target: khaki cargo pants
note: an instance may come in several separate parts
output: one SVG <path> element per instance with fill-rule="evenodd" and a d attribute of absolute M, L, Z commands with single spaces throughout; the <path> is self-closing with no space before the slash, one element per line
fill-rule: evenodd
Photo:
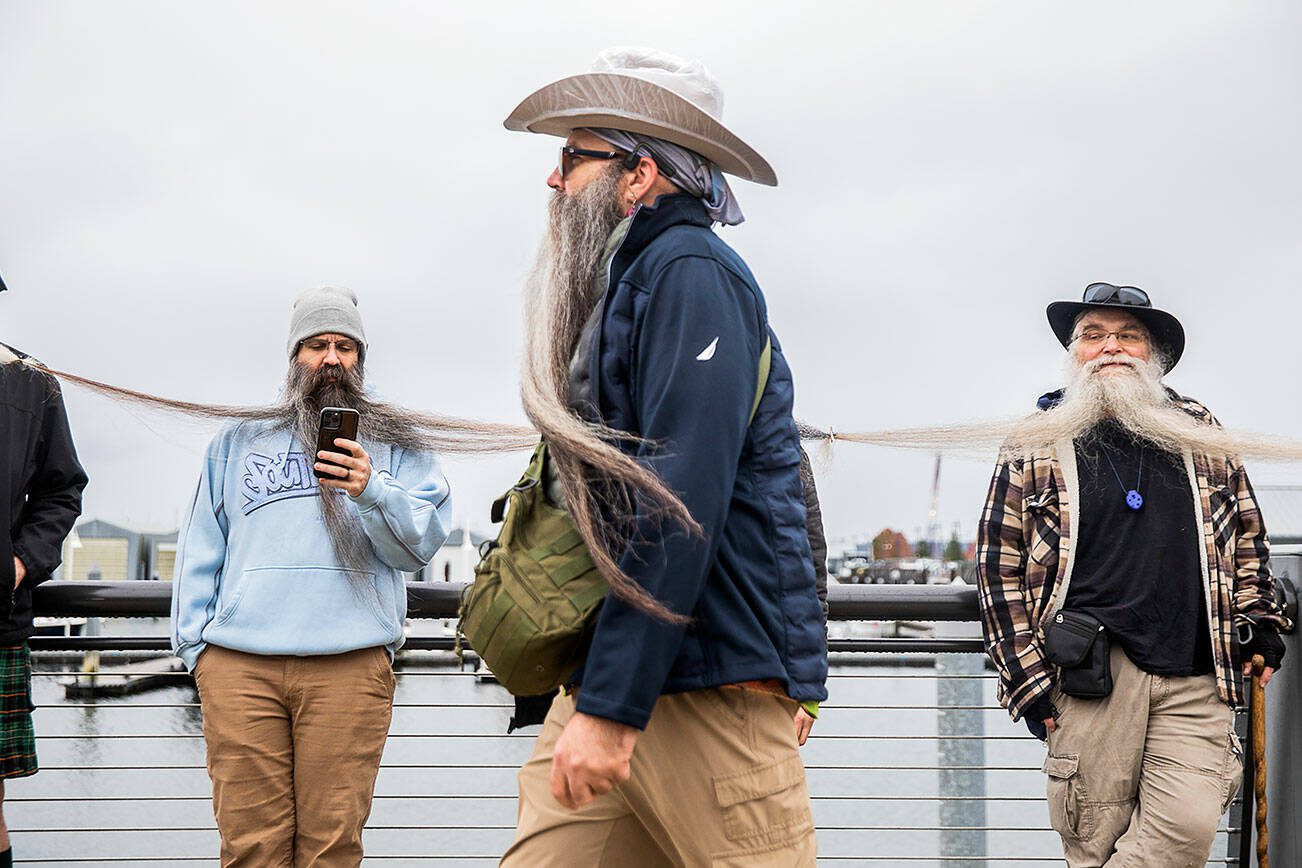
<path fill-rule="evenodd" d="M 391 719 L 395 680 L 388 653 L 383 646 L 324 656 L 263 656 L 210 646 L 201 653 L 194 672 L 201 703 L 208 769 L 213 785 L 214 812 L 221 837 L 221 866 L 230 868 L 357 868 L 363 856 L 361 833 L 371 807 L 373 791 Z"/>
<path fill-rule="evenodd" d="M 1056 687 L 1051 698 L 1060 713 L 1057 730 L 1049 735 L 1045 764 L 1050 824 L 1061 835 L 1069 868 L 1204 868 L 1218 824 L 1238 790 L 1242 772 L 1240 744 L 1233 730 L 1234 711 L 1218 698 L 1214 676 L 1166 677 L 1142 672 L 1115 643 L 1111 658 L 1114 687 L 1111 696 L 1097 701 L 1064 696 Z"/>
<path fill-rule="evenodd" d="M 553 748 L 563 728 L 575 712 L 575 698 L 562 695 L 555 698 L 531 758 L 519 772 L 519 808 L 516 840 L 500 862 L 507 868 L 589 868 L 595 866 L 638 868 L 811 868 L 815 865 L 816 845 L 804 769 L 797 747 L 793 719 L 797 704 L 786 698 L 754 690 L 726 687 L 661 696 L 633 754 L 631 780 L 575 812 L 564 808 L 552 798 L 549 781 Z"/>

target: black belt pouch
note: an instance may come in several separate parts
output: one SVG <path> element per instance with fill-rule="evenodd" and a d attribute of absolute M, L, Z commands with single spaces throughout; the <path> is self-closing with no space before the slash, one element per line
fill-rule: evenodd
<path fill-rule="evenodd" d="M 1110 637 L 1105 627 L 1094 617 L 1084 612 L 1058 611 L 1046 631 L 1045 650 L 1047 659 L 1060 668 L 1059 686 L 1065 694 L 1079 698 L 1096 699 L 1108 696 L 1112 692 L 1113 684 L 1110 662 Z"/>

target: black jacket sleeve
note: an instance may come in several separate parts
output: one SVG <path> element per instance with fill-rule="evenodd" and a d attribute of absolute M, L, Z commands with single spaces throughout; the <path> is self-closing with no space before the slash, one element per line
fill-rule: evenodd
<path fill-rule="evenodd" d="M 13 547 L 15 555 L 21 559 L 27 571 L 24 586 L 32 587 L 49 579 L 61 560 L 61 546 L 81 512 L 81 496 L 88 479 L 77 458 L 61 395 L 56 385 L 52 384 L 40 412 L 40 433 L 35 458 L 35 467 L 26 491 L 26 498 Z"/>
<path fill-rule="evenodd" d="M 633 392 L 643 444 L 637 455 L 677 494 L 704 531 L 698 537 L 657 519 L 653 510 L 639 504 L 636 531 L 641 542 L 623 556 L 620 567 L 673 611 L 691 615 L 699 599 L 718 550 L 721 531 L 728 513 L 757 386 L 758 366 L 765 332 L 756 298 L 742 281 L 713 259 L 684 257 L 667 265 L 654 284 L 637 340 Z M 685 628 L 639 612 L 612 595 L 602 608 L 583 674 L 578 711 L 644 728 L 684 639 Z"/>

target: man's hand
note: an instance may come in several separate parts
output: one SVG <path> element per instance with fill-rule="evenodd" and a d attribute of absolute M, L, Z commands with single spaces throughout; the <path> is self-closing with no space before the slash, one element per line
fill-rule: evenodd
<path fill-rule="evenodd" d="M 24 579 L 27 571 L 25 566 L 21 559 L 16 556 L 13 557 L 14 565 L 15 580 L 14 584 L 15 590 L 19 587 Z"/>
<path fill-rule="evenodd" d="M 321 486 L 345 491 L 354 498 L 360 496 L 371 476 L 371 465 L 367 454 L 358 442 L 338 437 L 334 442 L 336 446 L 346 450 L 348 454 L 323 450 L 317 453 L 318 460 L 315 465 L 316 470 L 329 475 L 319 481 Z"/>
<path fill-rule="evenodd" d="M 1056 720 L 1051 717 L 1043 720 L 1046 730 L 1051 733 L 1056 731 L 1057 725 Z"/>
<path fill-rule="evenodd" d="M 1273 667 L 1265 667 L 1260 678 L 1261 685 L 1265 689 L 1275 670 Z M 1252 663 L 1248 662 L 1243 664 L 1243 674 L 1245 678 L 1251 678 L 1252 674 Z"/>
<path fill-rule="evenodd" d="M 815 719 L 802 707 L 798 707 L 794 718 L 795 722 L 796 736 L 799 745 L 803 746 L 806 742 L 814 725 Z"/>
<path fill-rule="evenodd" d="M 550 782 L 552 795 L 561 805 L 572 810 L 580 808 L 629 779 L 631 772 L 630 761 L 639 732 L 636 728 L 609 720 L 577 712 L 566 725 L 554 748 Z"/>

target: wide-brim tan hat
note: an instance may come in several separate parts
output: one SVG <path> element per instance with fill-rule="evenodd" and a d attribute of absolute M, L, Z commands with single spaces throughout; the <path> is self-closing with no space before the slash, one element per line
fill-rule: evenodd
<path fill-rule="evenodd" d="M 770 186 L 778 184 L 774 170 L 758 152 L 721 123 L 723 100 L 721 89 L 699 61 L 688 61 L 654 49 L 636 48 L 612 48 L 599 54 L 590 72 L 564 78 L 540 88 L 519 104 L 504 122 L 507 129 L 565 137 L 578 128 L 610 128 L 659 138 L 693 151 L 717 165 L 724 172 L 743 179 Z"/>

